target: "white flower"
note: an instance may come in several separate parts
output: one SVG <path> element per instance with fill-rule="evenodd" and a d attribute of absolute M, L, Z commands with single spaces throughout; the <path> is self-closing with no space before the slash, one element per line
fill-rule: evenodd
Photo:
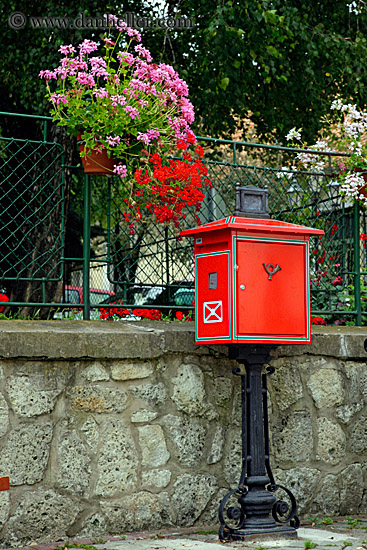
<path fill-rule="evenodd" d="M 301 133 L 302 129 L 301 128 L 297 130 L 295 127 L 293 128 L 292 128 L 286 136 L 286 140 L 289 141 L 296 140 L 300 141 L 301 139 Z"/>
<path fill-rule="evenodd" d="M 349 13 L 355 13 L 353 14 L 357 15 L 359 14 L 359 10 L 357 9 L 358 5 L 356 1 L 352 1 L 351 3 L 347 4 L 348 10 L 349 8 Z"/>
<path fill-rule="evenodd" d="M 333 110 L 341 110 L 343 106 L 343 104 L 341 100 L 339 99 L 335 99 L 332 103 L 330 109 Z"/>
<path fill-rule="evenodd" d="M 294 172 L 297 170 L 295 166 L 290 167 L 292 168 L 286 167 L 282 167 L 280 172 L 277 172 L 275 176 L 279 179 L 287 178 L 285 179 L 293 179 L 294 177 Z"/>
<path fill-rule="evenodd" d="M 365 204 L 365 196 L 360 194 L 359 189 L 365 184 L 363 176 L 355 174 L 348 174 L 345 179 L 340 189 L 341 195 L 346 199 L 350 199 L 359 200 Z"/>

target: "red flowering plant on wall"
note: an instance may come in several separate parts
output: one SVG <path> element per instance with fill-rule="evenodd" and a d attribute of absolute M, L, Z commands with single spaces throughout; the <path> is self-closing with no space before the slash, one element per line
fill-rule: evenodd
<path fill-rule="evenodd" d="M 205 194 L 206 187 L 210 185 L 202 159 L 203 151 L 197 144 L 191 126 L 195 118 L 193 106 L 188 97 L 188 86 L 170 65 L 154 63 L 151 54 L 141 43 L 140 33 L 115 16 L 109 15 L 110 28 L 103 38 L 100 45 L 90 40 L 85 40 L 75 48 L 72 44 L 60 46 L 59 51 L 62 55 L 59 66 L 50 70 L 42 70 L 39 75 L 46 83 L 47 97 L 51 104 L 51 112 L 58 125 L 65 126 L 72 137 L 80 134 L 85 148 L 81 155 L 85 156 L 91 149 L 104 150 L 116 160 L 110 172 L 120 177 L 119 187 L 123 203 L 123 213 L 132 230 L 135 223 L 147 214 L 160 223 L 173 222 L 176 226 L 184 216 L 184 209 L 189 205 L 198 211 Z M 177 148 L 183 158 L 178 161 L 167 157 L 178 157 Z"/>
<path fill-rule="evenodd" d="M 4 294 L 0 294 L 0 312 L 1 314 L 4 310 L 6 306 L 2 304 L 6 304 L 9 300 L 9 298 Z"/>
<path fill-rule="evenodd" d="M 318 246 L 311 252 L 311 309 L 314 313 L 311 318 L 311 323 L 319 325 L 354 325 L 356 316 L 349 313 L 357 310 L 355 287 L 355 280 L 353 272 L 347 271 L 347 259 L 338 253 L 329 252 L 333 249 L 332 242 L 324 243 L 320 240 Z M 367 324 L 367 270 L 363 269 L 360 274 L 360 301 L 363 325 Z M 330 225 L 327 235 L 331 237 L 338 234 L 339 228 L 337 224 Z M 361 253 L 366 246 L 367 236 L 364 232 L 360 234 Z M 328 251 L 323 247 L 328 245 Z"/>
<path fill-rule="evenodd" d="M 205 197 L 205 188 L 212 186 L 207 176 L 208 171 L 202 160 L 203 150 L 199 145 L 195 145 L 195 137 L 191 134 L 186 140 L 180 139 L 177 143 L 177 148 L 183 152 L 183 159 L 166 158 L 156 152 L 150 155 L 147 164 L 143 167 L 135 170 L 133 179 L 130 183 L 130 196 L 123 199 L 126 207 L 124 214 L 125 219 L 133 230 L 134 223 L 148 214 L 156 221 L 164 224 L 172 222 L 177 228 L 181 219 L 184 219 L 186 215 L 184 211 L 188 207 L 193 207 L 196 212 L 200 212 L 201 204 Z M 196 221 L 200 224 L 200 218 L 195 214 Z M 194 151 L 189 150 L 194 145 Z"/>
<path fill-rule="evenodd" d="M 310 258 L 311 272 L 310 284 L 311 286 L 311 311 L 317 314 L 312 313 L 311 320 L 312 324 L 318 325 L 335 324 L 346 324 L 342 314 L 336 313 L 330 314 L 330 310 L 336 312 L 339 310 L 344 311 L 341 296 L 340 296 L 346 284 L 346 277 L 343 271 L 342 262 L 339 251 L 339 243 L 341 228 L 339 225 L 331 220 L 321 218 L 319 211 L 317 215 L 316 225 L 320 224 L 325 231 L 326 237 L 316 241 L 312 249 Z"/>
<path fill-rule="evenodd" d="M 165 315 L 158 309 L 139 308 L 125 309 L 121 303 L 120 307 L 106 308 L 102 308 L 99 310 L 100 314 L 100 319 L 112 321 L 112 320 L 127 319 L 137 320 L 144 319 L 157 321 L 155 320 L 171 320 L 171 314 Z M 183 321 L 193 321 L 192 311 L 190 311 L 186 314 L 178 310 L 175 315 L 174 320 Z M 111 305 L 115 305 L 114 301 Z"/>

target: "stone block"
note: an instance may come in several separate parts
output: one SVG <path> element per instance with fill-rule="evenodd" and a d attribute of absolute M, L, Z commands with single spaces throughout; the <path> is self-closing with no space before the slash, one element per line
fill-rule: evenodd
<path fill-rule="evenodd" d="M 105 497 L 112 497 L 115 495 L 120 495 L 126 492 L 132 492 L 136 489 L 137 483 L 137 472 L 138 456 L 134 441 L 130 431 L 127 427 L 124 422 L 118 419 L 111 419 L 103 423 L 101 430 L 103 437 L 103 446 L 97 461 L 97 478 L 95 494 Z"/>
<path fill-rule="evenodd" d="M 343 377 L 340 371 L 335 368 L 335 363 L 330 362 L 329 366 L 320 369 L 310 375 L 307 385 L 317 408 L 334 407 L 343 404 L 344 400 L 345 390 Z"/>
<path fill-rule="evenodd" d="M 51 413 L 54 408 L 57 396 L 61 393 L 64 388 L 62 381 L 62 377 L 60 377 L 59 384 L 57 376 L 48 377 L 46 373 L 41 374 L 17 375 L 10 376 L 7 380 L 6 388 L 11 404 L 13 410 L 17 415 L 30 418 L 39 415 Z"/>
<path fill-rule="evenodd" d="M 351 464 L 344 469 L 339 475 L 338 477 L 340 489 L 340 511 L 341 515 L 354 515 L 364 513 L 364 510 L 361 505 L 364 492 L 363 473 L 361 464 Z"/>
<path fill-rule="evenodd" d="M 152 363 L 148 362 L 113 362 L 111 365 L 111 373 L 112 379 L 121 381 L 145 378 L 150 377 L 153 373 L 153 368 Z"/>
<path fill-rule="evenodd" d="M 225 458 L 224 469 L 224 475 L 226 480 L 230 487 L 235 487 L 238 483 L 240 478 L 242 462 L 242 448 L 241 433 L 238 431 L 234 432 L 230 432 L 227 436 L 227 449 L 229 446 L 229 450 Z"/>
<path fill-rule="evenodd" d="M 317 418 L 316 426 L 317 424 L 317 447 L 316 451 L 317 453 L 316 458 L 332 465 L 339 464 L 345 455 L 346 445 L 346 437 L 341 427 L 337 424 L 325 417 Z"/>
<path fill-rule="evenodd" d="M 348 392 L 347 393 L 348 397 L 346 403 L 353 404 L 363 402 L 365 396 L 365 401 L 367 404 L 367 380 L 366 365 L 362 363 L 363 364 L 350 361 L 346 361 L 344 364 L 344 371 L 346 376 Z"/>
<path fill-rule="evenodd" d="M 234 376 L 234 393 L 231 417 L 231 424 L 238 427 L 238 430 L 241 430 L 242 420 L 242 413 L 241 390 L 241 384 L 239 376 Z"/>
<path fill-rule="evenodd" d="M 201 370 L 197 365 L 182 365 L 178 368 L 176 377 L 172 379 L 173 391 L 172 400 L 175 402 L 177 409 L 191 415 L 201 416 L 205 414 L 208 408 L 208 404 L 204 384 L 204 376 Z"/>
<path fill-rule="evenodd" d="M 127 397 L 126 393 L 124 391 L 111 389 L 98 386 L 75 386 L 69 391 L 68 396 L 70 398 L 72 410 L 78 410 L 86 412 L 103 413 L 121 412 L 126 409 Z"/>
<path fill-rule="evenodd" d="M 328 474 L 320 483 L 318 489 L 315 494 L 310 506 L 310 512 L 316 514 L 321 514 L 329 516 L 338 515 L 340 514 L 340 493 L 338 483 L 338 479 L 336 475 Z"/>
<path fill-rule="evenodd" d="M 142 472 L 142 488 L 150 490 L 158 490 L 164 488 L 168 486 L 171 480 L 171 472 L 168 470 L 151 470 Z"/>
<path fill-rule="evenodd" d="M 225 440 L 224 437 L 224 430 L 221 425 L 217 425 L 215 429 L 207 462 L 209 464 L 214 464 L 218 462 L 222 459 Z"/>
<path fill-rule="evenodd" d="M 171 500 L 173 511 L 173 515 L 174 523 L 181 526 L 191 526 L 200 518 L 209 502 L 218 489 L 216 477 L 202 474 L 184 474 L 179 476 L 174 484 L 174 492 Z"/>
<path fill-rule="evenodd" d="M 96 537 L 105 535 L 108 531 L 108 528 L 106 518 L 100 513 L 94 513 L 83 522 L 81 529 L 78 533 L 78 537 Z"/>
<path fill-rule="evenodd" d="M 349 441 L 349 447 L 351 452 L 359 455 L 367 451 L 367 416 L 362 416 L 352 425 L 351 429 Z"/>
<path fill-rule="evenodd" d="M 53 469 L 57 472 L 56 481 L 56 487 L 63 489 L 70 493 L 88 497 L 89 489 L 89 485 L 91 477 L 91 459 L 89 455 L 88 449 L 76 432 L 67 430 L 62 432 L 58 438 L 57 449 L 58 457 Z"/>
<path fill-rule="evenodd" d="M 99 429 L 99 425 L 93 415 L 88 415 L 85 418 L 85 413 L 81 412 L 75 414 L 82 417 L 77 420 L 81 420 L 79 428 L 81 432 L 84 436 L 86 442 L 88 446 L 91 451 L 96 452 L 99 442 L 100 436 Z"/>
<path fill-rule="evenodd" d="M 200 521 L 201 525 L 219 526 L 218 510 L 220 504 L 223 499 L 229 492 L 228 488 L 223 488 L 222 486 L 212 498 L 206 507 L 203 513 L 200 517 Z M 229 505 L 238 506 L 238 497 L 232 500 L 230 499 Z"/>
<path fill-rule="evenodd" d="M 91 382 L 105 381 L 109 380 L 109 375 L 105 367 L 100 363 L 100 362 L 96 361 L 85 368 L 81 373 L 83 378 L 88 381 Z"/>
<path fill-rule="evenodd" d="M 137 386 L 130 386 L 128 391 L 136 397 L 146 401 L 149 405 L 153 405 L 157 406 L 163 403 L 168 399 L 167 392 L 165 387 L 162 383 L 154 384 L 147 383 Z"/>
<path fill-rule="evenodd" d="M 303 387 L 300 372 L 299 363 L 293 364 L 291 362 L 277 359 L 279 360 L 273 360 L 271 364 L 276 370 L 272 375 L 268 377 L 269 387 L 269 392 L 272 397 L 272 402 L 277 405 L 280 411 L 283 411 L 303 397 Z"/>
<path fill-rule="evenodd" d="M 170 453 L 168 452 L 162 428 L 158 425 L 148 425 L 144 426 L 138 427 L 139 438 L 139 442 L 141 450 L 142 462 L 141 461 L 143 467 L 151 466 L 152 468 L 164 465 L 166 464 L 170 457 Z"/>
<path fill-rule="evenodd" d="M 193 323 L 187 322 L 185 324 L 180 326 L 179 323 L 176 323 L 177 330 L 166 330 L 164 337 L 164 350 L 171 352 L 177 352 L 194 353 L 200 355 L 207 353 L 207 349 L 203 346 L 199 346 L 195 345 L 194 336 L 194 330 Z"/>
<path fill-rule="evenodd" d="M 0 529 L 3 527 L 8 519 L 10 510 L 10 491 L 1 491 L 0 494 Z"/>
<path fill-rule="evenodd" d="M 281 346 L 277 349 L 281 357 L 301 355 L 305 356 L 309 355 L 323 357 L 336 357 L 343 360 L 360 359 L 365 360 L 366 354 L 364 347 L 364 342 L 366 335 L 364 327 L 342 327 L 338 326 L 326 327 L 322 327 L 312 326 L 312 341 L 311 345 L 297 345 Z"/>
<path fill-rule="evenodd" d="M 272 426 L 272 447 L 275 458 L 278 464 L 284 462 L 303 462 L 311 459 L 313 451 L 313 435 L 311 414 L 307 411 L 297 411 L 290 415 L 279 418 Z"/>
<path fill-rule="evenodd" d="M 130 421 L 133 423 L 144 423 L 142 422 L 148 423 L 157 418 L 158 414 L 157 412 L 152 411 L 148 410 L 144 410 L 142 409 L 132 414 Z"/>
<path fill-rule="evenodd" d="M 2 475 L 9 475 L 11 485 L 31 485 L 41 481 L 44 475 L 48 462 L 50 451 L 50 446 L 53 430 L 51 424 L 27 424 L 20 425 L 11 431 L 0 454 L 0 471 Z"/>
<path fill-rule="evenodd" d="M 106 520 L 108 527 L 108 532 L 112 534 L 116 533 L 120 534 L 127 531 L 152 530 L 156 530 L 162 527 L 171 525 L 170 508 L 167 493 L 162 493 L 158 495 L 145 492 L 140 492 L 133 495 L 124 495 L 124 499 L 120 499 L 110 502 L 101 502 L 101 510 Z"/>
<path fill-rule="evenodd" d="M 223 377 L 218 377 L 213 380 L 214 390 L 213 396 L 213 400 L 216 406 L 224 408 L 227 413 L 227 411 L 232 394 L 232 379 Z"/>
<path fill-rule="evenodd" d="M 273 472 L 276 484 L 282 485 L 292 492 L 296 500 L 297 506 L 297 514 L 304 514 L 308 510 L 309 506 L 313 499 L 313 496 L 318 486 L 321 475 L 317 469 L 300 467 L 298 468 L 292 468 L 288 470 L 282 470 L 278 469 Z M 277 500 L 284 500 L 290 503 L 289 498 L 283 490 L 280 489 L 273 494 Z"/>
<path fill-rule="evenodd" d="M 170 440 L 173 442 L 175 450 L 172 457 L 174 460 L 178 460 L 179 463 L 186 466 L 197 466 L 202 459 L 203 451 L 206 439 L 207 431 L 205 427 L 195 422 L 188 418 L 171 415 L 167 415 L 161 420 L 164 426 L 169 435 Z"/>
<path fill-rule="evenodd" d="M 6 401 L 2 394 L 0 392 L 0 437 L 4 436 L 7 432 L 9 428 L 9 409 Z"/>
<path fill-rule="evenodd" d="M 351 421 L 354 415 L 360 411 L 363 407 L 363 403 L 361 402 L 359 403 L 354 403 L 350 405 L 345 405 L 338 407 L 337 408 L 335 412 L 336 417 L 342 422 L 342 423 L 347 424 Z"/>
<path fill-rule="evenodd" d="M 21 501 L 16 508 L 14 514 L 10 519 L 7 526 L 5 537 L 6 542 L 12 545 L 27 544 L 31 541 L 37 540 L 38 543 L 44 543 L 68 538 L 69 530 L 80 511 L 80 507 L 76 501 L 64 495 L 59 495 L 54 491 L 44 487 L 40 487 L 34 491 L 28 491 L 23 494 Z"/>
<path fill-rule="evenodd" d="M 142 323 L 137 326 L 127 323 L 84 322 L 67 320 L 68 321 L 20 321 L 16 323 L 2 322 L 0 326 L 2 345 L 0 356 L 6 358 L 15 358 L 24 357 L 37 359 L 45 357 L 58 360 L 87 358 L 94 359 L 130 359 L 160 357 L 164 348 L 166 339 L 162 330 L 158 329 L 157 322 L 155 328 L 151 328 Z M 193 338 L 187 333 L 176 338 L 176 331 L 174 331 L 173 338 L 182 349 L 183 340 Z M 193 341 L 191 347 L 195 347 Z"/>

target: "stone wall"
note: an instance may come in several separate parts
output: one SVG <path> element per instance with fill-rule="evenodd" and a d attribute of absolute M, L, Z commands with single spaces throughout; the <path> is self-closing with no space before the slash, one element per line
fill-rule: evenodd
<path fill-rule="evenodd" d="M 217 510 L 220 498 L 238 482 L 240 458 L 240 379 L 232 374 L 233 362 L 226 358 L 226 346 L 194 346 L 192 324 L 155 322 L 151 324 L 65 321 L 41 322 L 0 321 L 0 473 L 10 475 L 11 491 L 0 493 L 0 541 L 10 545 L 85 535 L 120 534 L 127 531 L 208 523 L 217 524 Z M 367 407 L 366 333 L 363 329 L 319 327 L 313 332 L 313 345 L 282 347 L 272 363 L 276 370 L 269 378 L 271 438 L 271 463 L 277 481 L 290 488 L 296 494 L 301 516 L 366 513 Z"/>

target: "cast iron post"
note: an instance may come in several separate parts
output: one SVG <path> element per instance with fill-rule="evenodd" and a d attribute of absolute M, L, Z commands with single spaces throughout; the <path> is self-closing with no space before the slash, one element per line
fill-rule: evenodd
<path fill-rule="evenodd" d="M 269 441 L 267 403 L 267 376 L 275 370 L 269 366 L 265 373 L 262 368 L 269 360 L 274 346 L 266 344 L 253 345 L 249 344 L 229 345 L 229 357 L 238 361 L 243 367 L 234 368 L 233 373 L 241 376 L 242 438 L 242 469 L 239 483 L 237 488 L 229 492 L 222 500 L 219 509 L 220 528 L 219 534 L 220 540 L 243 540 L 252 535 L 296 536 L 296 530 L 300 524 L 296 514 L 296 502 L 291 492 L 284 487 L 275 483 L 270 467 L 269 454 Z M 277 500 L 274 494 L 278 489 L 282 489 L 288 496 L 289 503 L 282 500 Z M 231 506 L 230 499 L 237 498 L 238 505 Z"/>

